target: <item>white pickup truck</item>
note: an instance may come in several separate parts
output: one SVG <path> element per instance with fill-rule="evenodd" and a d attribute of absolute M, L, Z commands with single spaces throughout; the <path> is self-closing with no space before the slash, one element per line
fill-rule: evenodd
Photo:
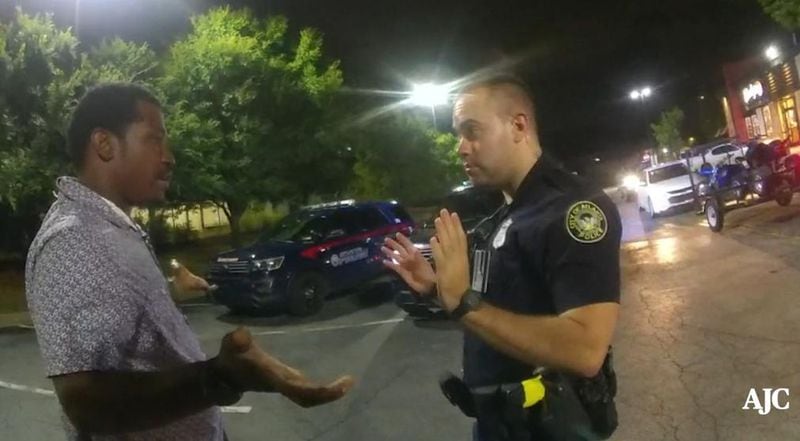
<path fill-rule="evenodd" d="M 684 161 L 673 161 L 644 169 L 644 176 L 637 193 L 639 209 L 647 212 L 651 217 L 655 217 L 672 209 L 694 203 L 694 196 L 689 171 Z M 694 181 L 697 182 L 698 178 L 696 175 Z"/>

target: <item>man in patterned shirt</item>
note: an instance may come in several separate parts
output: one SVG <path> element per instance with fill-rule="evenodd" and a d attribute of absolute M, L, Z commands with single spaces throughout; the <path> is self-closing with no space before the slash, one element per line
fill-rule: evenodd
<path fill-rule="evenodd" d="M 26 269 L 26 292 L 47 374 L 51 378 L 65 415 L 66 431 L 70 440 L 206 440 L 221 441 L 225 438 L 218 406 L 236 403 L 245 391 L 278 392 L 305 408 L 342 398 L 354 382 L 347 376 L 327 385 L 314 384 L 298 371 L 287 366 L 262 351 L 244 327 L 224 336 L 218 356 L 208 360 L 186 321 L 169 296 L 168 284 L 144 232 L 128 216 L 130 208 L 165 199 L 175 161 L 168 146 L 160 103 L 146 90 L 130 84 L 109 84 L 90 90 L 76 106 L 68 132 L 68 149 L 78 171 L 78 176 L 58 179 L 58 195 L 30 249 Z"/>

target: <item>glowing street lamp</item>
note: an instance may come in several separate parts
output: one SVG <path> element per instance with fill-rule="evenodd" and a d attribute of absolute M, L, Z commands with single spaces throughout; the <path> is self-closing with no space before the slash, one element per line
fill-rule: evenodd
<path fill-rule="evenodd" d="M 445 85 L 438 85 L 431 83 L 414 85 L 410 95 L 409 102 L 414 105 L 429 107 L 433 107 L 447 104 L 449 97 L 449 88 Z"/>
<path fill-rule="evenodd" d="M 774 45 L 770 45 L 770 46 L 766 48 L 765 52 L 764 52 L 766 57 L 769 61 L 773 61 L 780 57 L 780 50 Z"/>
<path fill-rule="evenodd" d="M 632 90 L 629 95 L 631 100 L 639 100 L 643 102 L 646 98 L 648 98 L 652 95 L 653 91 L 651 87 L 643 87 L 645 88 Z"/>
<path fill-rule="evenodd" d="M 448 104 L 450 92 L 450 87 L 446 85 L 439 85 L 431 83 L 414 84 L 407 103 L 415 106 L 426 107 L 431 109 L 434 127 L 437 127 L 436 108 L 438 106 Z"/>

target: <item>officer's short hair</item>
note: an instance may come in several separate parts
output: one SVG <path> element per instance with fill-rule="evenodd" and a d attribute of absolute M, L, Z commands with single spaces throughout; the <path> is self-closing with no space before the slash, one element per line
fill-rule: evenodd
<path fill-rule="evenodd" d="M 83 167 L 88 146 L 92 132 L 100 127 L 122 137 L 130 124 L 140 119 L 137 106 L 141 102 L 148 102 L 160 107 L 160 102 L 150 91 L 141 86 L 127 83 L 108 83 L 91 88 L 84 94 L 73 111 L 67 131 L 67 152 L 73 164 L 79 169 Z"/>
<path fill-rule="evenodd" d="M 537 128 L 536 121 L 536 113 L 533 96 L 530 88 L 527 83 L 514 74 L 508 73 L 498 73 L 491 75 L 478 78 L 469 82 L 459 90 L 458 95 L 466 94 L 473 90 L 480 88 L 488 88 L 494 90 L 502 88 L 510 89 L 515 96 L 521 100 L 528 111 L 534 130 Z"/>

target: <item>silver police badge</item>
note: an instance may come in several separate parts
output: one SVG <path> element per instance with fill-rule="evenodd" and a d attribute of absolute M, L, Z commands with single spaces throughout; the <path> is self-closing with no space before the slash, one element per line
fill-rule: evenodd
<path fill-rule="evenodd" d="M 498 231 L 494 237 L 492 245 L 494 249 L 498 249 L 504 245 L 508 229 L 513 224 L 513 218 L 507 218 L 501 225 Z"/>

